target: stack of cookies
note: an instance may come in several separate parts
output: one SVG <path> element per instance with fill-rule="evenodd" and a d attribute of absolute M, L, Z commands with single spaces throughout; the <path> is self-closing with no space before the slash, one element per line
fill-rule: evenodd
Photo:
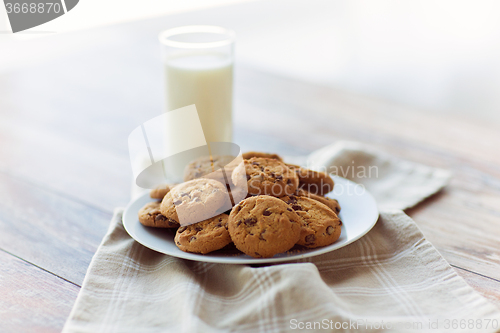
<path fill-rule="evenodd" d="M 223 248 L 232 242 L 241 251 L 253 257 L 270 257 L 289 250 L 296 245 L 308 248 L 314 248 L 333 244 L 340 236 L 342 223 L 337 215 L 341 211 L 337 201 L 323 196 L 333 190 L 334 182 L 326 173 L 309 170 L 295 165 L 287 164 L 276 154 L 250 152 L 243 154 L 243 161 L 236 164 L 233 157 L 227 156 L 208 157 L 195 160 L 186 167 L 184 178 L 185 182 L 177 185 L 163 185 L 151 191 L 151 197 L 160 201 L 149 203 L 139 211 L 139 220 L 144 226 L 162 228 L 176 228 L 175 243 L 182 251 L 205 254 Z M 219 170 L 213 173 L 214 168 Z"/>

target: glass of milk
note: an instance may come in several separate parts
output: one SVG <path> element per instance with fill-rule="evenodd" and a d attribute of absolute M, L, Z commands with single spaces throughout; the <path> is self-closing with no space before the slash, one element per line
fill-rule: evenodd
<path fill-rule="evenodd" d="M 160 33 L 159 38 L 161 44 L 165 83 L 166 112 L 172 111 L 195 104 L 200 121 L 196 125 L 194 120 L 189 120 L 185 117 L 175 122 L 170 122 L 166 124 L 165 140 L 168 150 L 176 150 L 174 146 L 179 146 L 182 139 L 182 146 L 191 146 L 196 147 L 200 144 L 196 142 L 187 142 L 195 137 L 204 136 L 208 149 L 211 142 L 232 142 L 233 75 L 235 33 L 222 27 L 210 26 L 185 26 L 167 30 Z M 166 178 L 174 181 L 182 181 L 182 176 L 185 165 L 190 162 L 187 158 L 192 154 L 185 152 L 164 161 L 164 167 Z M 182 125 L 178 122 L 192 121 L 192 126 Z M 178 137 L 180 128 L 184 128 L 182 137 Z M 201 131 L 200 122 L 203 133 L 191 133 L 195 131 Z"/>
<path fill-rule="evenodd" d="M 159 36 L 163 51 L 163 57 L 165 84 L 166 107 L 168 112 L 195 103 L 205 136 L 207 142 L 230 142 L 232 138 L 233 73 L 235 33 L 222 27 L 210 26 L 186 26 L 170 29 L 162 32 Z"/>

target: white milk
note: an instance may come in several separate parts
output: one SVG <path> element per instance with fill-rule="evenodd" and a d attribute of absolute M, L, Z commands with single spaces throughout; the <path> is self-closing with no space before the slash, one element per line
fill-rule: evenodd
<path fill-rule="evenodd" d="M 165 63 L 167 110 L 173 110 L 193 104 L 196 106 L 207 142 L 230 142 L 232 138 L 232 96 L 233 74 L 233 60 L 226 54 L 205 52 L 201 54 L 197 53 L 186 53 L 169 57 Z"/>

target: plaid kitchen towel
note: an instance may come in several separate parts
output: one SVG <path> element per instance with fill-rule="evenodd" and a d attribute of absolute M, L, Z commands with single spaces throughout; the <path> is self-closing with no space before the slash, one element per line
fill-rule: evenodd
<path fill-rule="evenodd" d="M 92 260 L 79 295 L 62 332 L 277 332 L 292 331 L 391 332 L 497 332 L 500 328 L 500 311 L 465 283 L 425 238 L 412 220 L 400 210 L 413 205 L 442 188 L 449 179 L 449 174 L 445 171 L 396 159 L 355 143 L 341 142 L 312 154 L 307 164 L 313 168 L 349 166 L 378 166 L 377 179 L 360 179 L 346 177 L 365 185 L 382 206 L 380 219 L 372 230 L 361 239 L 341 249 L 315 257 L 282 264 L 260 266 L 213 264 L 180 259 L 155 252 L 139 244 L 129 237 L 121 224 L 122 209 L 116 210 L 108 231 Z"/>

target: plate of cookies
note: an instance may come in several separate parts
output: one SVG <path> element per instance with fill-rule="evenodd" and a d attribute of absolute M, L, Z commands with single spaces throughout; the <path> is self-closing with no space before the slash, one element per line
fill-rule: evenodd
<path fill-rule="evenodd" d="M 132 238 L 143 245 L 158 252 L 185 259 L 215 263 L 248 264 L 292 261 L 327 253 L 348 245 L 365 235 L 376 223 L 379 215 L 376 203 L 371 194 L 362 186 L 346 179 L 284 162 L 282 158 L 275 154 L 248 152 L 235 158 L 228 156 L 201 157 L 186 165 L 183 183 L 172 185 L 161 185 L 131 202 L 124 212 L 123 225 Z"/>

